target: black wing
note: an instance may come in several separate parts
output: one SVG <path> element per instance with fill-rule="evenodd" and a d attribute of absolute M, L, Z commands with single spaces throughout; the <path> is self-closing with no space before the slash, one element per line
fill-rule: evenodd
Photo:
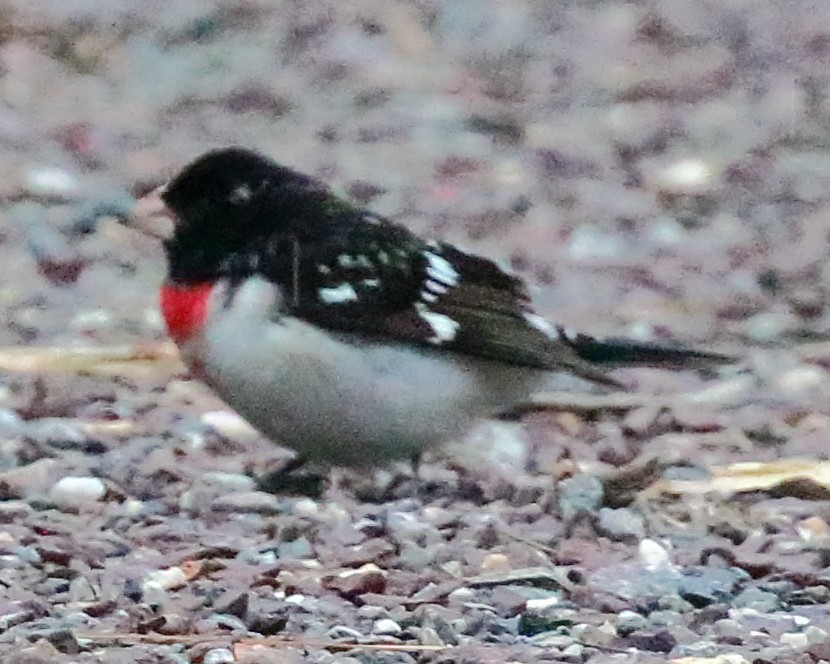
<path fill-rule="evenodd" d="M 550 370 L 568 370 L 598 383 L 621 386 L 575 352 L 555 328 L 534 314 L 523 281 L 506 273 L 490 260 L 466 253 L 447 243 L 425 242 L 404 228 L 360 210 L 360 219 L 349 219 L 335 226 L 327 241 L 304 244 L 297 241 L 294 247 L 294 278 L 291 285 L 295 314 L 329 329 L 393 338 L 521 366 Z"/>

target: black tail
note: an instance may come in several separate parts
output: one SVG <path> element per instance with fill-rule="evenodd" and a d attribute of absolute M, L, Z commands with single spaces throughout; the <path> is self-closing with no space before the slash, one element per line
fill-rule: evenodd
<path fill-rule="evenodd" d="M 568 335 L 565 330 L 560 330 L 561 338 L 569 344 L 580 358 L 599 366 L 649 366 L 671 368 L 687 368 L 699 370 L 713 369 L 719 365 L 733 361 L 735 359 L 723 354 L 663 345 L 657 343 L 632 341 L 624 338 L 611 338 L 597 339 L 584 334 Z"/>

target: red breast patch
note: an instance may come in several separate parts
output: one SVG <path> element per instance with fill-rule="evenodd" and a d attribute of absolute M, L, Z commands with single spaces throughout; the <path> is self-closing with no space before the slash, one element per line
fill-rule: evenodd
<path fill-rule="evenodd" d="M 213 287 L 213 283 L 201 283 L 192 285 L 165 284 L 161 289 L 160 306 L 170 336 L 178 343 L 184 342 L 200 330 L 206 319 L 208 311 L 208 301 Z"/>

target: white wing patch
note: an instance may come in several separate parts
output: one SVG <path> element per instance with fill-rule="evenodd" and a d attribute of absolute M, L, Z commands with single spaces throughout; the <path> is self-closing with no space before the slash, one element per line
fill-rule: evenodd
<path fill-rule="evenodd" d="M 431 279 L 446 287 L 450 287 L 457 286 L 461 277 L 448 260 L 430 251 L 424 251 L 423 254 L 428 261 L 427 274 Z"/>
<path fill-rule="evenodd" d="M 570 342 L 576 341 L 580 334 L 572 329 L 561 326 L 553 326 L 547 319 L 532 313 L 524 313 L 523 315 L 527 323 L 547 336 L 552 339 L 562 340 Z"/>
<path fill-rule="evenodd" d="M 353 286 L 347 282 L 344 282 L 335 287 L 321 288 L 318 291 L 319 296 L 322 301 L 327 304 L 338 304 L 351 301 L 357 301 L 358 297 L 356 292 Z"/>
<path fill-rule="evenodd" d="M 429 342 L 438 345 L 455 340 L 460 324 L 448 316 L 431 311 L 422 303 L 417 303 L 415 307 L 420 317 L 432 328 L 434 335 L 428 339 Z"/>
<path fill-rule="evenodd" d="M 548 321 L 542 317 L 532 313 L 524 313 L 523 315 L 527 323 L 547 336 L 548 338 L 555 339 L 559 338 L 560 334 L 558 330 Z"/>
<path fill-rule="evenodd" d="M 582 335 L 578 332 L 570 328 L 562 326 L 557 326 L 556 330 L 559 336 L 564 339 L 571 342 L 576 342 Z"/>
<path fill-rule="evenodd" d="M 428 279 L 425 285 L 428 290 L 435 294 L 441 295 L 446 294 L 449 290 L 449 288 L 434 280 Z"/>
<path fill-rule="evenodd" d="M 424 288 L 420 291 L 420 296 L 425 302 L 433 303 L 437 301 L 439 296 L 448 293 L 451 288 L 458 285 L 460 280 L 460 276 L 449 261 L 431 251 L 427 250 L 422 252 L 428 263 L 426 272 L 429 278 L 424 282 Z"/>

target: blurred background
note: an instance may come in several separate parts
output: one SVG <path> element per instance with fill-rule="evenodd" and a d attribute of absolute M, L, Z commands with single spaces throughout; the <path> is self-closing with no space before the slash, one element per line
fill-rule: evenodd
<path fill-rule="evenodd" d="M 159 247 L 112 221 L 130 210 L 135 199 L 208 148 L 236 144 L 255 148 L 281 162 L 318 176 L 346 195 L 417 230 L 490 254 L 531 280 L 540 314 L 593 333 L 619 332 L 643 339 L 668 337 L 723 347 L 824 335 L 828 330 L 825 256 L 828 230 L 830 3 L 807 0 L 655 0 L 590 2 L 422 0 L 381 2 L 226 0 L 174 2 L 101 0 L 24 2 L 0 2 L 0 299 L 2 344 L 109 342 L 163 337 L 154 294 L 164 268 Z"/>

